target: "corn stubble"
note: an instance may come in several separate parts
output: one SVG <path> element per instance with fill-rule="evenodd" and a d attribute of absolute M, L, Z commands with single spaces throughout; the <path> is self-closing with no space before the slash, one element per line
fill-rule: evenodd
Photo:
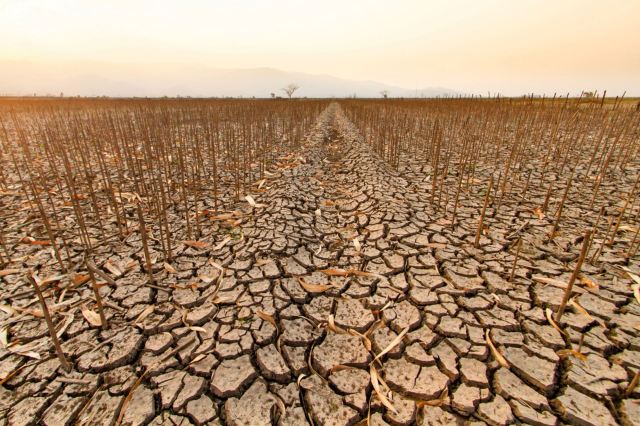
<path fill-rule="evenodd" d="M 278 162 L 283 168 L 296 161 L 290 157 L 328 101 L 151 100 L 78 100 L 59 101 L 43 100 L 0 101 L 0 278 L 26 272 L 13 267 L 41 248 L 51 255 L 36 262 L 37 276 L 61 276 L 44 286 L 30 272 L 23 275 L 40 302 L 57 356 L 65 370 L 72 368 L 60 346 L 55 313 L 49 313 L 46 298 L 60 303 L 82 287 L 92 296 L 80 303 L 95 305 L 101 329 L 111 328 L 105 311 L 111 304 L 99 294 L 102 286 L 116 287 L 116 280 L 125 270 L 138 268 L 146 279 L 138 284 L 165 292 L 157 275 L 181 273 L 175 260 L 177 248 L 214 251 L 243 236 L 238 226 L 260 207 L 250 194 L 264 192 L 269 168 Z M 517 269 L 537 256 L 560 252 L 566 257 L 563 271 L 570 275 L 569 282 L 547 278 L 547 283 L 564 289 L 557 311 L 543 305 L 547 320 L 563 334 L 565 309 L 590 316 L 573 298 L 576 287 L 589 286 L 583 272 L 601 269 L 600 260 L 615 258 L 615 263 L 633 266 L 639 251 L 640 113 L 619 105 L 555 97 L 551 99 L 512 99 L 344 100 L 340 104 L 373 152 L 385 160 L 390 170 L 412 183 L 406 189 L 426 204 L 425 211 L 437 226 L 447 228 L 465 242 L 464 252 L 484 262 L 484 253 L 501 253 L 509 264 L 501 277 L 512 284 L 535 285 Z M 140 246 L 131 265 L 118 265 L 109 260 L 123 240 Z M 375 364 L 369 365 L 373 386 L 393 412 L 393 403 L 383 398 L 389 392 Z M 487 329 L 484 337 L 494 360 L 505 368 L 511 368 Z M 331 268 L 320 271 L 327 276 L 349 278 L 370 274 L 363 270 Z M 310 283 L 297 276 L 301 288 L 317 296 L 333 289 L 330 285 Z M 252 213 L 236 211 L 238 203 L 249 203 Z M 448 246 L 442 241 L 430 241 L 436 251 Z M 259 311 L 259 318 L 275 323 L 273 316 Z M 361 253 L 360 240 L 352 240 L 357 253 Z M 391 347 L 400 343 L 406 330 Z M 637 386 L 637 374 L 631 384 Z"/>
<path fill-rule="evenodd" d="M 71 368 L 63 353 L 54 329 L 56 316 L 47 313 L 45 297 L 60 302 L 82 288 L 89 288 L 93 297 L 84 301 L 84 312 L 95 316 L 95 323 L 105 330 L 110 327 L 105 310 L 108 304 L 100 295 L 100 286 L 116 287 L 116 279 L 127 269 L 139 267 L 147 276 L 146 286 L 162 290 L 154 278 L 163 264 L 171 266 L 176 247 L 183 244 L 202 249 L 225 231 L 233 235 L 234 226 L 243 219 L 234 216 L 234 206 L 250 191 L 265 191 L 256 187 L 256 182 L 264 182 L 268 167 L 296 148 L 327 102 L 320 101 L 154 100 L 94 100 L 83 99 L 59 101 L 22 99 L 0 101 L 0 270 L 14 273 L 6 266 L 21 262 L 32 249 L 41 247 L 51 252 L 53 261 L 37 265 L 39 276 L 61 275 L 43 291 L 30 274 L 26 275 L 42 306 L 56 351 L 65 370 Z M 107 258 L 123 240 L 140 242 L 141 251 L 135 255 L 136 265 L 117 265 Z M 86 307 L 86 303 L 94 304 L 97 314 Z"/>

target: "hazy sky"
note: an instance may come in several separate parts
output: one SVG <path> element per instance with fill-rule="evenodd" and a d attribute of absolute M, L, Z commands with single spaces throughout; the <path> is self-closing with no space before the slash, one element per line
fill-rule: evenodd
<path fill-rule="evenodd" d="M 388 0 L 325 0 L 321 1 L 193 0 L 0 0 L 0 61 L 29 62 L 41 65 L 44 77 L 48 66 L 68 64 L 78 71 L 94 72 L 96 63 L 147 65 L 151 70 L 159 64 L 224 68 L 272 67 L 284 70 L 328 74 L 349 79 L 378 81 L 409 88 L 441 86 L 465 92 L 484 93 L 488 91 L 516 95 L 531 91 L 548 93 L 600 89 L 615 95 L 625 90 L 640 96 L 640 0 Z"/>

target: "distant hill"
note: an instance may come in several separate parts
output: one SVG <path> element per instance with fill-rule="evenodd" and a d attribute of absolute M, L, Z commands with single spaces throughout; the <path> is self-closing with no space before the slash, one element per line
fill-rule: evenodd
<path fill-rule="evenodd" d="M 68 96 L 147 96 L 151 97 L 172 96 L 213 97 L 270 97 L 272 92 L 278 96 L 285 96 L 280 89 L 291 82 L 300 86 L 294 97 L 381 97 L 381 91 L 387 91 L 390 97 L 421 97 L 454 96 L 459 93 L 451 89 L 435 87 L 416 89 L 403 88 L 372 81 L 349 80 L 327 75 L 292 72 L 269 68 L 231 69 L 196 67 L 183 67 L 175 65 L 120 65 L 93 63 L 45 66 L 29 62 L 0 62 L 0 95 L 64 94 Z"/>

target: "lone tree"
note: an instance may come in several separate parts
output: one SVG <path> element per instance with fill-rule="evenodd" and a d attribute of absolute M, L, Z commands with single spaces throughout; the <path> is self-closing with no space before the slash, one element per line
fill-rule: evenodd
<path fill-rule="evenodd" d="M 388 90 L 384 90 L 380 92 L 380 93 L 384 99 L 387 99 L 389 94 L 389 91 Z"/>
<path fill-rule="evenodd" d="M 283 88 L 281 90 L 285 92 L 289 99 L 291 99 L 294 92 L 298 90 L 299 88 L 300 87 L 296 84 L 292 83 Z"/>

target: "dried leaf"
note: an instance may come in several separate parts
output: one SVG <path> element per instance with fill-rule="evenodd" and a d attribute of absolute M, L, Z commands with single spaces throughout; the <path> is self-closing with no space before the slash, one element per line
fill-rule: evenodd
<path fill-rule="evenodd" d="M 216 279 L 213 277 L 208 275 L 202 274 L 197 276 L 199 277 L 198 278 L 205 283 L 208 284 L 214 281 Z"/>
<path fill-rule="evenodd" d="M 255 207 L 256 205 L 256 203 L 252 196 L 246 194 L 245 199 L 249 204 L 250 206 Z"/>
<path fill-rule="evenodd" d="M 0 330 L 0 343 L 3 347 L 7 347 L 8 345 L 8 327 L 6 326 L 1 329 Z"/>
<path fill-rule="evenodd" d="M 575 298 L 571 298 L 569 302 L 570 305 L 574 307 L 577 311 L 588 318 L 589 320 L 598 322 L 602 327 L 606 329 L 608 328 L 605 322 L 598 318 L 598 319 L 595 318 L 589 314 L 589 312 L 576 301 Z"/>
<path fill-rule="evenodd" d="M 566 334 L 560 327 L 553 318 L 552 316 L 552 312 L 550 308 L 546 308 L 545 311 L 545 315 L 549 323 L 559 332 L 563 335 L 567 335 Z"/>
<path fill-rule="evenodd" d="M 256 310 L 256 315 L 263 320 L 270 323 L 272 325 L 277 329 L 277 324 L 273 316 L 261 310 Z"/>
<path fill-rule="evenodd" d="M 348 333 L 350 334 L 361 338 L 363 344 L 368 351 L 372 351 L 372 343 L 370 339 L 365 335 L 360 333 L 355 330 L 349 328 Z"/>
<path fill-rule="evenodd" d="M 211 259 L 207 262 L 210 266 L 212 266 L 217 269 L 221 271 L 221 272 L 224 271 L 223 267 Z"/>
<path fill-rule="evenodd" d="M 297 279 L 299 283 L 307 292 L 314 293 L 321 293 L 326 291 L 331 288 L 332 288 L 332 286 L 324 284 L 312 284 L 308 283 L 301 277 L 297 277 Z"/>
<path fill-rule="evenodd" d="M 541 220 L 545 218 L 545 214 L 544 213 L 540 207 L 535 207 L 537 208 L 533 209 L 533 213 L 537 215 L 539 220 Z"/>
<path fill-rule="evenodd" d="M 8 351 L 18 355 L 38 360 L 42 359 L 39 353 L 34 351 L 19 351 L 15 350 L 12 348 L 8 348 Z"/>
<path fill-rule="evenodd" d="M 203 328 L 205 327 L 195 326 L 190 326 L 189 328 L 190 330 L 202 333 L 208 333 L 207 329 Z"/>
<path fill-rule="evenodd" d="M 19 269 L 4 269 L 0 270 L 0 277 L 2 277 L 6 276 L 20 273 L 22 271 Z"/>
<path fill-rule="evenodd" d="M 72 312 L 66 315 L 66 319 L 62 325 L 58 330 L 56 334 L 59 339 L 64 333 L 69 326 L 70 326 L 74 319 L 74 313 Z"/>
<path fill-rule="evenodd" d="M 631 271 L 632 270 L 625 266 L 622 266 L 622 267 L 627 273 L 632 280 L 635 281 L 636 284 L 640 284 L 640 276 L 639 276 Z"/>
<path fill-rule="evenodd" d="M 82 314 L 89 324 L 95 327 L 99 327 L 103 325 L 102 324 L 101 319 L 99 314 L 91 310 L 85 306 L 84 305 L 81 309 Z"/>
<path fill-rule="evenodd" d="M 78 286 L 83 284 L 87 282 L 90 278 L 91 277 L 87 274 L 74 274 L 72 281 L 75 286 Z"/>
<path fill-rule="evenodd" d="M 635 284 L 631 286 L 633 291 L 633 293 L 638 303 L 640 303 L 640 284 Z"/>
<path fill-rule="evenodd" d="M 376 361 L 377 360 L 396 347 L 402 340 L 405 334 L 409 331 L 409 327 L 407 327 L 399 333 L 398 336 L 391 341 L 389 345 L 385 348 L 373 359 L 372 363 Z"/>
<path fill-rule="evenodd" d="M 8 305 L 2 304 L 0 304 L 0 310 L 11 316 L 14 315 L 18 313 L 18 311 L 12 307 Z"/>
<path fill-rule="evenodd" d="M 129 392 L 123 401 L 122 405 L 120 407 L 119 414 L 116 421 L 115 426 L 119 426 L 123 419 L 127 409 L 130 402 L 133 397 L 135 391 L 143 381 L 147 374 L 151 370 L 147 369 L 133 384 L 130 389 Z"/>
<path fill-rule="evenodd" d="M 568 357 L 569 356 L 573 356 L 581 360 L 582 361 L 586 361 L 587 357 L 585 355 L 578 351 L 574 349 L 563 349 L 556 352 L 559 357 L 564 358 Z"/>
<path fill-rule="evenodd" d="M 206 357 L 206 355 L 204 354 L 199 354 L 188 364 L 191 365 L 192 365 L 198 362 Z"/>
<path fill-rule="evenodd" d="M 185 240 L 184 242 L 183 240 L 183 244 L 190 247 L 199 249 L 203 249 L 209 246 L 210 244 L 206 242 L 202 241 L 189 240 Z"/>
<path fill-rule="evenodd" d="M 430 248 L 439 249 L 443 249 L 447 247 L 447 244 L 443 243 L 428 243 L 427 242 L 426 247 Z"/>
<path fill-rule="evenodd" d="M 329 276 L 337 276 L 346 277 L 350 275 L 349 271 L 342 269 L 336 268 L 334 269 L 323 269 L 319 271 Z"/>
<path fill-rule="evenodd" d="M 113 275 L 117 277 L 119 277 L 123 275 L 123 271 L 116 265 L 109 260 L 102 266 Z"/>
<path fill-rule="evenodd" d="M 532 278 L 534 281 L 560 288 L 566 289 L 567 283 L 556 279 L 544 277 L 536 276 L 534 275 Z M 573 292 L 578 293 L 583 293 L 586 291 L 579 287 L 574 286 L 572 289 Z"/>
<path fill-rule="evenodd" d="M 227 237 L 212 249 L 215 251 L 219 250 L 225 246 L 232 238 L 230 236 Z"/>
<path fill-rule="evenodd" d="M 504 357 L 498 350 L 494 344 L 491 339 L 489 330 L 485 330 L 485 338 L 486 342 L 490 348 L 490 349 L 495 360 L 503 367 L 509 369 L 510 367 L 509 363 L 507 361 Z"/>
<path fill-rule="evenodd" d="M 599 289 L 599 285 L 592 280 L 588 277 L 584 275 L 580 275 L 579 279 L 582 284 L 591 289 Z"/>
<path fill-rule="evenodd" d="M 152 313 L 154 309 L 154 305 L 149 305 L 144 309 L 136 319 L 134 322 L 134 326 L 135 325 L 141 322 Z"/>
<path fill-rule="evenodd" d="M 337 326 L 336 326 L 333 314 L 330 314 L 327 321 L 327 328 L 335 333 L 342 334 L 346 334 L 345 330 Z"/>
<path fill-rule="evenodd" d="M 177 271 L 173 266 L 166 262 L 164 262 L 163 265 L 164 268 L 167 273 L 172 274 L 177 274 Z"/>
<path fill-rule="evenodd" d="M 449 387 L 445 387 L 442 391 L 439 397 L 435 399 L 426 401 L 417 401 L 416 404 L 417 408 L 420 408 L 426 406 L 430 406 L 437 407 L 443 405 L 446 401 L 449 395 L 448 388 Z"/>
<path fill-rule="evenodd" d="M 63 275 L 54 275 L 56 276 L 52 276 L 45 278 L 44 280 L 37 282 L 40 287 L 46 286 L 49 284 L 63 280 L 67 276 Z"/>
<path fill-rule="evenodd" d="M 301 374 L 298 378 L 296 382 L 296 383 L 299 389 L 301 386 L 300 384 L 301 382 L 306 376 L 306 374 Z"/>
<path fill-rule="evenodd" d="M 395 414 L 396 414 L 397 416 L 398 412 L 391 402 L 389 401 L 380 388 L 379 381 L 379 376 L 377 371 L 373 364 L 370 364 L 370 376 L 372 385 L 376 394 L 384 406 Z"/>
<path fill-rule="evenodd" d="M 362 271 L 354 269 L 350 269 L 348 272 L 352 275 L 356 276 L 367 277 L 375 277 L 380 278 L 383 276 L 382 275 L 370 272 Z"/>
<path fill-rule="evenodd" d="M 361 251 L 361 245 L 358 239 L 356 238 L 353 239 L 353 244 L 356 251 L 359 252 Z"/>

